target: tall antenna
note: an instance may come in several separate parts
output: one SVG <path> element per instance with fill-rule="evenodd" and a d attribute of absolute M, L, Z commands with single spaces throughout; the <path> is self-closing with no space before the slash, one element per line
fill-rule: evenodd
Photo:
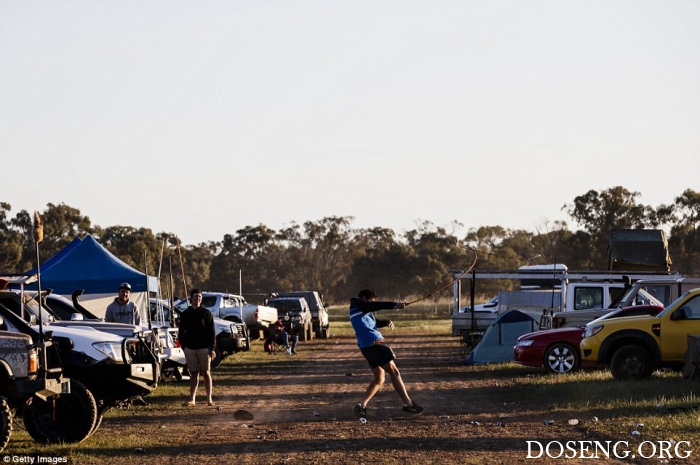
<path fill-rule="evenodd" d="M 34 234 L 36 246 L 37 268 L 38 293 L 39 321 L 39 330 L 40 340 L 43 340 L 43 323 L 41 289 L 40 259 L 40 248 L 39 244 L 43 241 L 43 223 L 39 214 L 36 210 L 34 213 Z"/>

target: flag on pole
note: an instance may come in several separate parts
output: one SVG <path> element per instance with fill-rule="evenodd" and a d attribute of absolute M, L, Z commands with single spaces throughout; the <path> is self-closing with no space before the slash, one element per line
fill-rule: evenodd
<path fill-rule="evenodd" d="M 40 216 L 38 212 L 36 210 L 34 213 L 34 234 L 36 242 L 39 243 L 43 241 L 43 224 Z"/>

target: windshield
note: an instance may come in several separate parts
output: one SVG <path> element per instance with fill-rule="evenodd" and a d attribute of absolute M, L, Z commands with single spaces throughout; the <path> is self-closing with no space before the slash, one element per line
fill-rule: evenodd
<path fill-rule="evenodd" d="M 617 307 L 623 307 L 637 305 L 655 305 L 665 307 L 664 303 L 652 295 L 643 288 L 641 286 L 635 285 L 626 292 Z"/>
<path fill-rule="evenodd" d="M 36 317 L 39 315 L 39 308 L 38 304 L 35 299 L 25 302 L 25 309 L 29 309 L 27 310 Z M 41 311 L 42 317 L 42 321 L 45 323 L 51 322 L 55 320 L 54 316 L 48 311 L 42 307 Z M 27 319 L 25 315 L 25 320 Z"/>

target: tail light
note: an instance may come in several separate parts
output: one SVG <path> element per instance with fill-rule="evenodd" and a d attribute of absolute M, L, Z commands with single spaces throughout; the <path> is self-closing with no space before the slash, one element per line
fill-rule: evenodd
<path fill-rule="evenodd" d="M 32 374 L 37 373 L 39 369 L 39 360 L 37 352 L 33 351 L 30 353 L 29 364 L 29 373 Z"/>

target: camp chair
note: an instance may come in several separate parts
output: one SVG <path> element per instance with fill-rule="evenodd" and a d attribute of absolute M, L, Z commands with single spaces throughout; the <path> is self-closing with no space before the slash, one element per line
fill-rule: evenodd
<path fill-rule="evenodd" d="M 280 354 L 286 354 L 286 345 L 278 343 L 275 337 L 276 333 L 274 328 L 270 327 L 265 333 L 266 335 L 264 343 L 264 351 L 271 355 Z"/>

